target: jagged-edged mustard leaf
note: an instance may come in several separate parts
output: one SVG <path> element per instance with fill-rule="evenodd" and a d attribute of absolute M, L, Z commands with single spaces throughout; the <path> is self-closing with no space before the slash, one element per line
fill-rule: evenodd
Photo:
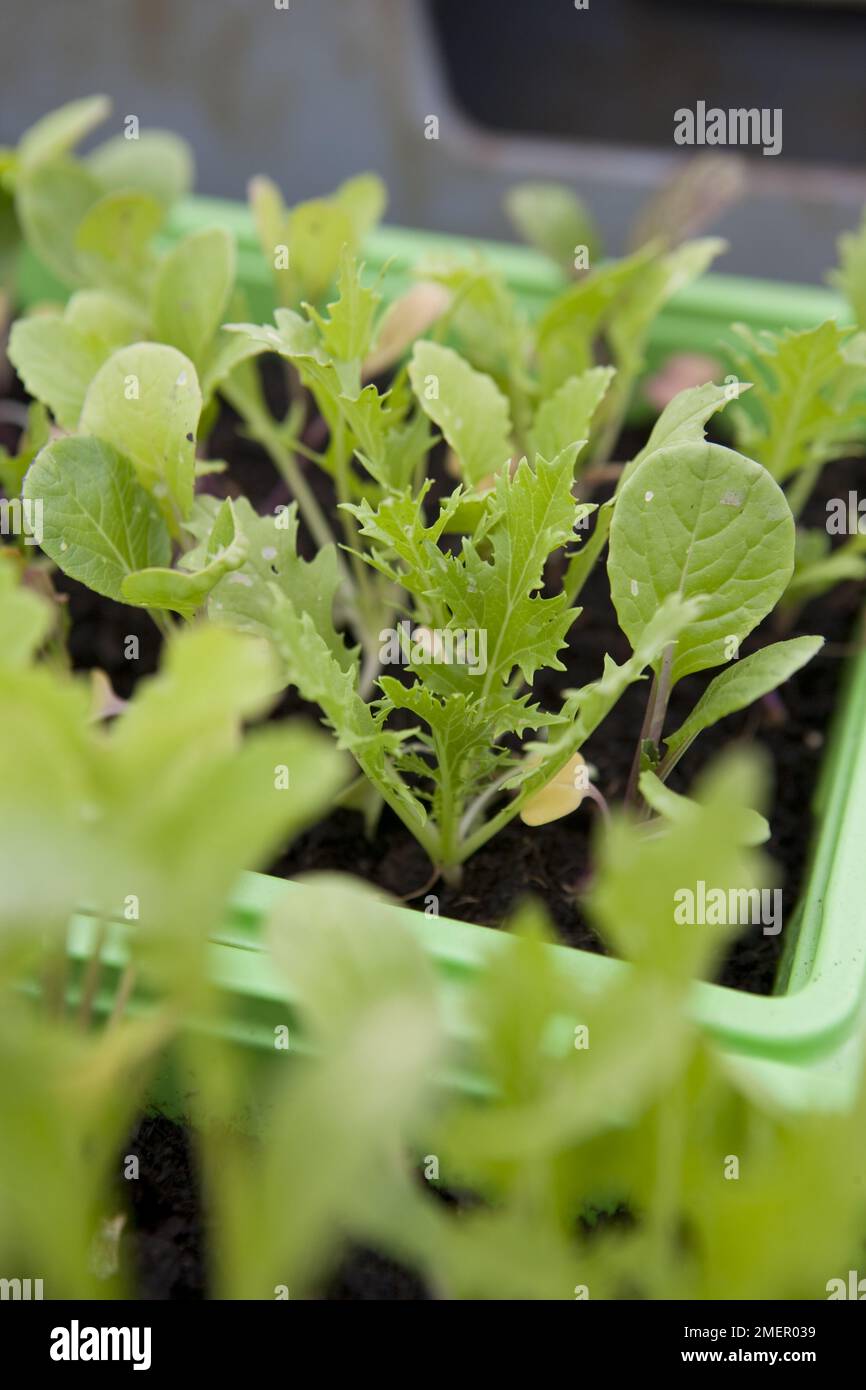
<path fill-rule="evenodd" d="M 830 319 L 815 328 L 778 335 L 740 333 L 747 350 L 743 367 L 756 383 L 738 416 L 738 443 L 780 482 L 808 466 L 819 465 L 849 449 L 862 431 L 866 412 L 854 397 L 860 381 L 857 375 L 849 373 L 845 347 L 851 332 Z"/>
<path fill-rule="evenodd" d="M 355 659 L 334 627 L 333 608 L 340 581 L 334 547 L 323 547 L 312 561 L 306 561 L 297 554 L 298 517 L 296 503 L 268 516 L 259 516 L 244 497 L 234 503 L 234 517 L 238 532 L 246 541 L 246 554 L 239 568 L 220 582 L 211 595 L 209 609 L 213 620 L 277 641 L 279 627 L 274 599 L 275 589 L 291 600 L 297 610 L 310 616 L 317 632 L 341 667 L 348 670 Z"/>
<path fill-rule="evenodd" d="M 121 590 L 124 600 L 134 605 L 175 611 L 188 620 L 201 607 L 217 584 L 226 576 L 238 571 L 247 557 L 250 545 L 246 536 L 238 527 L 231 502 L 227 500 L 217 515 L 202 564 L 194 568 L 149 568 L 136 571 L 123 580 Z"/>

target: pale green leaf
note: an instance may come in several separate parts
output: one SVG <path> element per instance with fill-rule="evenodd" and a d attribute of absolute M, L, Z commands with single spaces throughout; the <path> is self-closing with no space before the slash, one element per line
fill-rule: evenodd
<path fill-rule="evenodd" d="M 165 568 L 150 568 L 137 571 L 124 579 L 121 588 L 124 601 L 139 606 L 171 610 L 189 620 L 203 604 L 219 582 L 240 569 L 247 557 L 249 546 L 248 538 L 236 525 L 231 502 L 226 501 L 215 523 L 207 562 L 193 571 Z M 223 515 L 227 521 L 227 528 L 220 528 Z"/>
<path fill-rule="evenodd" d="M 634 647 L 662 601 L 671 594 L 705 598 L 699 619 L 679 636 L 671 667 L 672 683 L 691 672 L 728 661 L 731 643 L 739 643 L 770 612 L 784 591 L 794 567 L 794 523 L 785 496 L 764 468 L 730 449 L 705 443 L 685 443 L 656 450 L 637 468 L 619 494 L 611 527 L 608 566 L 612 597 L 621 626 Z"/>
<path fill-rule="evenodd" d="M 123 578 L 139 569 L 169 562 L 170 540 L 156 505 L 137 481 L 133 466 L 108 443 L 96 438 L 70 437 L 53 442 L 40 452 L 24 479 L 24 496 L 43 505 L 43 549 L 63 572 L 109 598 L 121 601 Z"/>
<path fill-rule="evenodd" d="M 861 329 L 866 328 L 866 212 L 857 231 L 843 233 L 838 240 L 839 269 L 830 272 L 828 279 L 842 292 L 853 311 L 856 322 Z"/>
<path fill-rule="evenodd" d="M 134 191 L 152 196 L 167 207 L 189 192 L 193 181 L 194 167 L 192 152 L 187 142 L 173 132 L 152 129 L 141 131 L 135 139 L 117 135 L 102 143 L 87 156 L 87 166 L 106 191 Z"/>
<path fill-rule="evenodd" d="M 80 425 L 82 431 L 106 440 L 133 462 L 141 482 L 157 499 L 169 519 L 175 509 L 182 519 L 190 512 L 194 482 L 195 440 L 203 400 L 193 362 L 170 346 L 141 342 L 115 352 L 100 369 L 91 384 L 84 402 Z"/>
<path fill-rule="evenodd" d="M 90 206 L 81 219 L 76 230 L 75 247 L 79 272 L 89 283 L 121 290 L 137 299 L 143 300 L 153 259 L 151 244 L 164 219 L 164 209 L 161 203 L 150 195 L 134 192 L 113 192 L 104 195 Z"/>
<path fill-rule="evenodd" d="M 13 326 L 9 346 L 9 356 L 29 394 L 49 407 L 61 427 L 72 432 L 77 428 L 87 390 L 95 374 L 113 350 L 140 337 L 147 321 L 124 299 L 104 290 L 81 290 L 72 295 L 62 315 L 45 313 L 18 320 Z"/>
<path fill-rule="evenodd" d="M 313 618 L 284 596 L 274 583 L 272 629 L 278 653 L 284 660 L 290 680 L 307 700 L 318 705 L 338 738 L 339 745 L 356 755 L 369 753 L 375 763 L 380 761 L 384 751 L 371 711 L 357 692 L 358 672 L 357 660 L 348 665 L 338 660 L 325 637 L 320 633 Z"/>
<path fill-rule="evenodd" d="M 218 389 L 224 385 L 239 366 L 267 350 L 264 344 L 236 333 L 220 331 L 212 341 L 205 356 L 201 374 L 201 388 L 204 401 L 209 400 Z"/>
<path fill-rule="evenodd" d="M 622 471 L 618 485 L 618 492 L 638 466 L 657 449 L 671 445 L 704 440 L 705 427 L 712 416 L 750 389 L 750 383 L 731 381 L 722 386 L 710 382 L 702 386 L 687 388 L 679 392 L 665 407 L 656 421 L 647 443 Z"/>
<path fill-rule="evenodd" d="M 497 473 L 510 461 L 513 451 L 508 403 L 491 378 L 475 370 L 452 349 L 427 341 L 416 343 L 409 366 L 409 375 L 417 398 L 422 408 L 438 427 L 459 458 L 468 481 L 477 483 Z"/>
<path fill-rule="evenodd" d="M 9 499 L 20 497 L 24 476 L 33 459 L 42 447 L 48 442 L 51 432 L 50 418 L 44 405 L 38 401 L 32 401 L 27 410 L 27 424 L 19 439 L 16 453 L 12 456 L 0 446 L 0 484 Z"/>
<path fill-rule="evenodd" d="M 58 314 L 42 314 L 19 320 L 14 324 L 9 340 L 9 357 L 30 395 L 48 407 L 61 427 L 72 432 L 77 428 L 87 390 L 106 355 L 84 334 Z"/>
<path fill-rule="evenodd" d="M 16 182 L 16 209 L 25 239 L 34 253 L 64 284 L 74 286 L 81 284 L 85 278 L 79 263 L 76 241 L 78 227 L 90 208 L 102 196 L 102 189 L 96 179 L 81 166 L 69 160 L 59 160 L 39 165 Z"/>
<path fill-rule="evenodd" d="M 603 325 L 631 286 L 640 283 L 651 261 L 651 251 L 643 250 L 629 257 L 600 266 L 556 297 L 538 321 L 536 350 L 539 363 L 542 391 L 547 396 L 572 375 L 582 373 L 593 366 L 595 341 Z"/>
<path fill-rule="evenodd" d="M 349 217 L 353 231 L 353 250 L 360 246 L 365 238 L 381 220 L 387 203 L 387 189 L 382 179 L 374 173 L 362 173 L 344 181 L 335 191 L 333 199 Z"/>
<path fill-rule="evenodd" d="M 365 497 L 359 504 L 345 504 L 345 508 L 356 518 L 361 535 L 371 542 L 367 560 L 391 581 L 406 588 L 423 604 L 434 586 L 431 568 L 431 546 L 436 546 L 460 503 L 460 489 L 440 502 L 438 517 L 429 524 L 424 512 L 425 499 L 432 484 L 428 479 L 414 497 L 408 490 L 383 497 L 375 509 Z"/>
<path fill-rule="evenodd" d="M 244 497 L 233 503 L 236 524 L 247 545 L 247 554 L 241 568 L 221 582 L 211 597 L 209 611 L 214 620 L 275 641 L 274 587 L 292 601 L 298 610 L 310 615 L 316 630 L 342 668 L 349 669 L 354 659 L 334 627 L 333 606 L 339 583 L 336 552 L 333 546 L 322 547 L 311 562 L 297 555 L 298 516 L 296 503 L 281 509 L 275 514 L 259 516 Z"/>
<path fill-rule="evenodd" d="M 698 879 L 723 891 L 765 886 L 769 871 L 762 857 L 743 845 L 743 815 L 764 799 L 763 778 L 756 760 L 742 756 L 729 756 L 701 778 L 694 800 L 685 798 L 664 834 L 649 837 L 640 826 L 616 817 L 602 844 L 598 883 L 592 897 L 593 913 L 604 936 L 618 951 L 645 969 L 684 984 L 702 972 L 722 954 L 726 941 L 738 931 L 738 925 L 684 925 L 677 921 L 674 910 L 684 890 L 695 891 Z"/>
<path fill-rule="evenodd" d="M 531 452 L 550 460 L 567 447 L 589 439 L 593 417 L 607 391 L 615 372 L 612 367 L 594 367 L 577 376 L 570 377 L 550 396 L 543 400 L 536 413 L 529 440 Z"/>
<path fill-rule="evenodd" d="M 683 724 L 664 740 L 669 754 L 688 747 L 700 732 L 730 714 L 746 707 L 781 685 L 816 655 L 823 645 L 824 638 L 805 636 L 772 644 L 732 664 L 712 680 Z"/>
<path fill-rule="evenodd" d="M 573 275 L 578 247 L 586 247 L 590 264 L 595 260 L 600 244 L 600 237 L 596 224 L 581 201 L 571 189 L 561 184 L 540 182 L 529 182 L 513 186 L 506 194 L 505 206 L 511 221 L 524 239 L 548 256 L 562 269 Z"/>
<path fill-rule="evenodd" d="M 830 319 L 813 329 L 757 337 L 741 332 L 749 354 L 745 367 L 756 382 L 743 411 L 738 415 L 739 443 L 780 482 L 800 469 L 844 454 L 845 450 L 863 435 L 866 413 L 862 407 L 849 412 L 853 390 L 862 385 L 864 378 L 862 369 L 852 374 L 843 348 L 850 333 Z"/>
<path fill-rule="evenodd" d="M 51 629 L 53 616 L 50 604 L 30 589 L 16 582 L 13 564 L 5 561 L 0 553 L 0 669 L 7 670 L 26 667 Z"/>
<path fill-rule="evenodd" d="M 83 289 L 72 294 L 64 311 L 64 320 L 103 349 L 106 356 L 115 349 L 142 339 L 148 331 L 149 321 L 143 310 L 121 294 L 99 289 Z"/>
<path fill-rule="evenodd" d="M 642 365 L 646 339 L 651 325 L 669 300 L 706 271 L 711 263 L 726 248 L 726 243 L 718 238 L 704 238 L 685 243 L 669 253 L 651 260 L 638 278 L 632 281 L 622 299 L 613 309 L 607 331 L 617 363 L 625 370 L 635 370 Z"/>
<path fill-rule="evenodd" d="M 362 285 L 359 267 L 347 250 L 343 252 L 337 286 L 338 298 L 327 306 L 327 318 L 320 315 L 314 308 L 310 309 L 311 316 L 319 327 L 322 346 L 331 359 L 341 363 L 360 362 L 369 352 L 372 342 L 375 317 L 380 298 L 379 293 Z"/>
<path fill-rule="evenodd" d="M 506 469 L 498 473 L 495 498 L 497 520 L 490 533 L 490 557 L 482 558 L 472 541 L 466 540 L 460 555 L 438 555 L 437 590 L 447 605 L 454 626 L 487 634 L 487 669 L 482 678 L 465 678 L 480 696 L 497 695 L 516 667 L 528 682 L 541 666 L 564 670 L 557 655 L 577 614 L 561 592 L 550 599 L 540 595 L 547 557 L 573 539 L 575 524 L 591 508 L 575 503 L 572 493 L 573 450 L 549 463 L 539 459 L 535 470 L 524 459 L 512 478 Z M 437 675 L 445 680 L 449 668 L 437 667 Z"/>
<path fill-rule="evenodd" d="M 667 404 L 654 425 L 647 443 L 628 467 L 632 469 L 646 457 L 657 449 L 677 444 L 704 440 L 705 427 L 712 416 L 750 389 L 750 383 L 734 381 L 722 386 L 711 382 L 681 391 Z"/>
<path fill-rule="evenodd" d="M 111 108 L 110 98 L 104 96 L 93 96 L 68 103 L 42 117 L 23 134 L 18 144 L 17 153 L 22 170 L 28 172 L 43 164 L 68 154 L 83 137 L 109 116 Z"/>
<path fill-rule="evenodd" d="M 219 228 L 207 228 L 191 234 L 178 242 L 161 262 L 153 285 L 151 305 L 155 337 L 185 353 L 201 372 L 205 354 L 221 324 L 233 285 L 235 270 L 235 248 L 231 235 Z"/>
<path fill-rule="evenodd" d="M 639 777 L 639 789 L 644 800 L 663 820 L 670 822 L 685 822 L 698 811 L 697 804 L 693 799 L 675 792 L 650 770 L 646 770 Z M 745 847 L 762 845 L 769 840 L 771 833 L 770 825 L 764 816 L 749 807 L 740 807 L 736 817 L 739 843 Z"/>
<path fill-rule="evenodd" d="M 518 307 L 514 294 L 501 273 L 478 256 L 469 264 L 436 256 L 422 261 L 417 272 L 449 292 L 452 301 L 439 320 L 439 332 L 445 332 L 464 358 L 477 369 L 487 373 L 503 384 L 519 379 L 521 388 L 525 387 L 525 366 L 531 335 Z"/>
<path fill-rule="evenodd" d="M 294 288 L 294 299 L 318 303 L 335 280 L 344 247 L 355 245 L 354 225 L 350 212 L 331 199 L 315 199 L 295 205 L 288 214 L 286 233 L 289 257 L 289 275 Z"/>

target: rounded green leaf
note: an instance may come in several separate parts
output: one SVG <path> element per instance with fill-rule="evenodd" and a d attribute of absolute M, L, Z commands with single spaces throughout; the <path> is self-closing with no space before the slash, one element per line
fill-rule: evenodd
<path fill-rule="evenodd" d="M 209 228 L 184 237 L 161 262 L 154 284 L 152 296 L 152 312 L 155 336 L 185 353 L 200 366 L 205 352 L 221 324 L 234 279 L 235 265 L 235 249 L 232 237 L 222 228 Z"/>
<path fill-rule="evenodd" d="M 513 186 L 506 195 L 505 206 L 511 221 L 524 239 L 555 261 L 558 266 L 573 274 L 577 246 L 585 246 L 592 262 L 596 260 L 600 244 L 599 232 L 590 214 L 572 190 L 564 185 L 547 182 L 528 182 Z"/>
<path fill-rule="evenodd" d="M 80 284 L 84 277 L 79 263 L 76 242 L 77 229 L 89 209 L 101 197 L 101 187 L 89 172 L 69 159 L 39 165 L 16 181 L 16 210 L 28 245 L 35 254 L 64 284 L 74 286 Z"/>
<path fill-rule="evenodd" d="M 132 465 L 109 444 L 97 438 L 66 437 L 43 448 L 25 475 L 23 493 L 41 509 L 42 548 L 64 573 L 111 599 L 122 600 L 122 582 L 127 575 L 146 567 L 168 564 L 171 548 L 168 533 L 154 501 L 137 481 Z"/>
<path fill-rule="evenodd" d="M 165 218 L 162 204 L 150 195 L 137 192 L 110 192 L 98 199 L 87 211 L 78 225 L 75 242 L 79 268 L 88 282 L 119 289 L 141 298 L 152 255 L 150 244 Z"/>
<path fill-rule="evenodd" d="M 10 336 L 9 356 L 29 394 L 46 405 L 63 429 L 76 430 L 86 392 L 92 379 L 104 359 L 104 354 L 90 339 L 59 315 L 40 314 L 15 322 Z"/>
<path fill-rule="evenodd" d="M 19 142 L 17 152 L 22 171 L 33 169 L 41 164 L 67 154 L 93 128 L 107 118 L 111 109 L 111 100 L 105 96 L 99 95 L 72 101 L 47 114 L 35 123 L 24 133 Z"/>
<path fill-rule="evenodd" d="M 382 179 L 376 174 L 368 172 L 354 176 L 342 183 L 335 192 L 333 200 L 349 215 L 354 232 L 355 241 L 352 250 L 357 247 L 382 218 L 387 202 L 387 189 Z"/>
<path fill-rule="evenodd" d="M 85 289 L 75 293 L 70 297 L 63 315 L 65 321 L 86 336 L 94 343 L 105 349 L 104 356 L 120 347 L 139 341 L 148 331 L 148 320 L 143 312 L 122 295 L 111 291 L 98 289 Z"/>
<path fill-rule="evenodd" d="M 139 342 L 114 353 L 96 374 L 86 395 L 81 418 L 81 430 L 107 441 L 133 463 L 141 483 L 158 498 L 165 514 L 170 517 L 174 508 L 184 518 L 192 506 L 195 462 L 195 440 L 202 403 L 197 373 L 190 359 L 171 346 Z"/>
<path fill-rule="evenodd" d="M 171 132 L 160 130 L 145 130 L 135 140 L 122 134 L 113 137 L 97 147 L 87 158 L 87 165 L 106 191 L 115 190 L 134 191 L 151 195 L 167 206 L 186 194 L 192 185 L 194 170 L 193 155 L 187 142 Z"/>
<path fill-rule="evenodd" d="M 608 563 L 612 597 L 621 627 L 634 647 L 663 600 L 672 594 L 704 598 L 700 616 L 679 635 L 671 669 L 672 683 L 690 673 L 729 661 L 739 642 L 770 612 L 783 593 L 793 571 L 795 526 L 785 495 L 764 468 L 732 450 L 713 444 L 694 442 L 660 449 L 648 456 L 623 487 L 613 513 Z"/>

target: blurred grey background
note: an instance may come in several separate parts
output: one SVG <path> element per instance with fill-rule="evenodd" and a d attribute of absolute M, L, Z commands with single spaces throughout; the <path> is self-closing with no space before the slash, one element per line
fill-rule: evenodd
<path fill-rule="evenodd" d="M 519 178 L 552 178 L 570 183 L 593 208 L 612 250 L 621 250 L 636 206 L 684 157 L 673 143 L 673 112 L 702 98 L 710 106 L 782 107 L 785 147 L 777 159 L 747 151 L 748 197 L 716 224 L 734 246 L 721 270 L 816 282 L 835 257 L 835 236 L 857 221 L 866 191 L 866 6 L 856 0 L 591 0 L 583 11 L 571 0 L 288 0 L 192 0 L 0 0 L 0 143 L 11 143 L 39 114 L 73 97 L 103 90 L 115 99 L 114 130 L 126 114 L 184 133 L 197 153 L 199 191 L 243 199 L 247 177 L 261 171 L 276 177 L 291 201 L 323 192 L 364 167 L 383 174 L 391 191 L 388 221 L 477 236 L 513 236 L 500 208 L 504 189 Z M 438 117 L 439 139 L 425 139 L 426 117 Z"/>

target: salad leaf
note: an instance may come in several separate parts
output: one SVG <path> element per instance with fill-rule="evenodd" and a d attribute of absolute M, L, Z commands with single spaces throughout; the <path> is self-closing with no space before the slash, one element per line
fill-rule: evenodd
<path fill-rule="evenodd" d="M 590 264 L 595 260 L 600 248 L 599 232 L 588 211 L 571 189 L 555 183 L 530 182 L 511 186 L 506 196 L 505 203 L 506 210 L 514 225 L 523 238 L 547 255 L 562 269 L 573 274 L 576 250 L 580 246 L 586 246 Z"/>
<path fill-rule="evenodd" d="M 734 663 L 712 680 L 683 724 L 664 739 L 669 754 L 676 755 L 686 750 L 701 731 L 711 726 L 729 714 L 748 706 L 782 684 L 816 655 L 823 645 L 823 637 L 797 637 L 772 644 Z"/>
<path fill-rule="evenodd" d="M 765 334 L 757 336 L 740 331 L 748 351 L 748 371 L 755 376 L 755 385 L 749 399 L 750 413 L 742 412 L 737 417 L 740 444 L 780 482 L 807 466 L 818 465 L 843 454 L 863 428 L 864 410 L 852 396 L 857 379 L 850 379 L 844 348 L 850 334 L 830 319 L 813 329 L 779 335 Z"/>
<path fill-rule="evenodd" d="M 102 96 L 93 96 L 68 103 L 42 117 L 21 136 L 17 148 L 17 158 L 22 170 L 26 172 L 66 155 L 94 128 L 108 117 L 111 106 L 109 98 Z"/>
<path fill-rule="evenodd" d="M 152 316 L 156 338 L 185 354 L 201 370 L 205 353 L 222 322 L 234 281 L 235 261 L 234 242 L 228 233 L 219 228 L 207 228 L 189 235 L 178 242 L 160 264 L 152 290 Z"/>
<path fill-rule="evenodd" d="M 679 636 L 671 666 L 672 684 L 688 673 L 723 663 L 780 598 L 792 574 L 794 561 L 794 522 L 783 493 L 764 468 L 730 449 L 706 443 L 689 443 L 657 449 L 634 471 L 618 497 L 611 527 L 608 566 L 612 597 L 621 627 L 634 646 L 663 599 L 673 593 L 704 598 L 700 617 Z"/>
<path fill-rule="evenodd" d="M 139 479 L 159 503 L 170 524 L 190 513 L 194 486 L 195 438 L 203 402 L 195 368 L 190 360 L 174 348 L 159 344 L 137 343 L 113 353 L 92 380 L 85 399 L 79 428 L 113 445 L 132 461 Z"/>
<path fill-rule="evenodd" d="M 497 473 L 510 461 L 513 451 L 508 403 L 491 378 L 475 370 L 452 349 L 431 342 L 423 341 L 416 344 L 409 367 L 409 374 L 418 403 L 439 428 L 459 458 L 468 481 L 477 484 Z"/>
<path fill-rule="evenodd" d="M 24 498 L 42 503 L 44 517 L 42 547 L 62 571 L 111 599 L 122 600 L 124 578 L 142 568 L 169 563 L 170 539 L 156 504 L 137 480 L 133 465 L 108 443 L 96 438 L 68 437 L 49 444 L 37 455 L 24 480 Z"/>

